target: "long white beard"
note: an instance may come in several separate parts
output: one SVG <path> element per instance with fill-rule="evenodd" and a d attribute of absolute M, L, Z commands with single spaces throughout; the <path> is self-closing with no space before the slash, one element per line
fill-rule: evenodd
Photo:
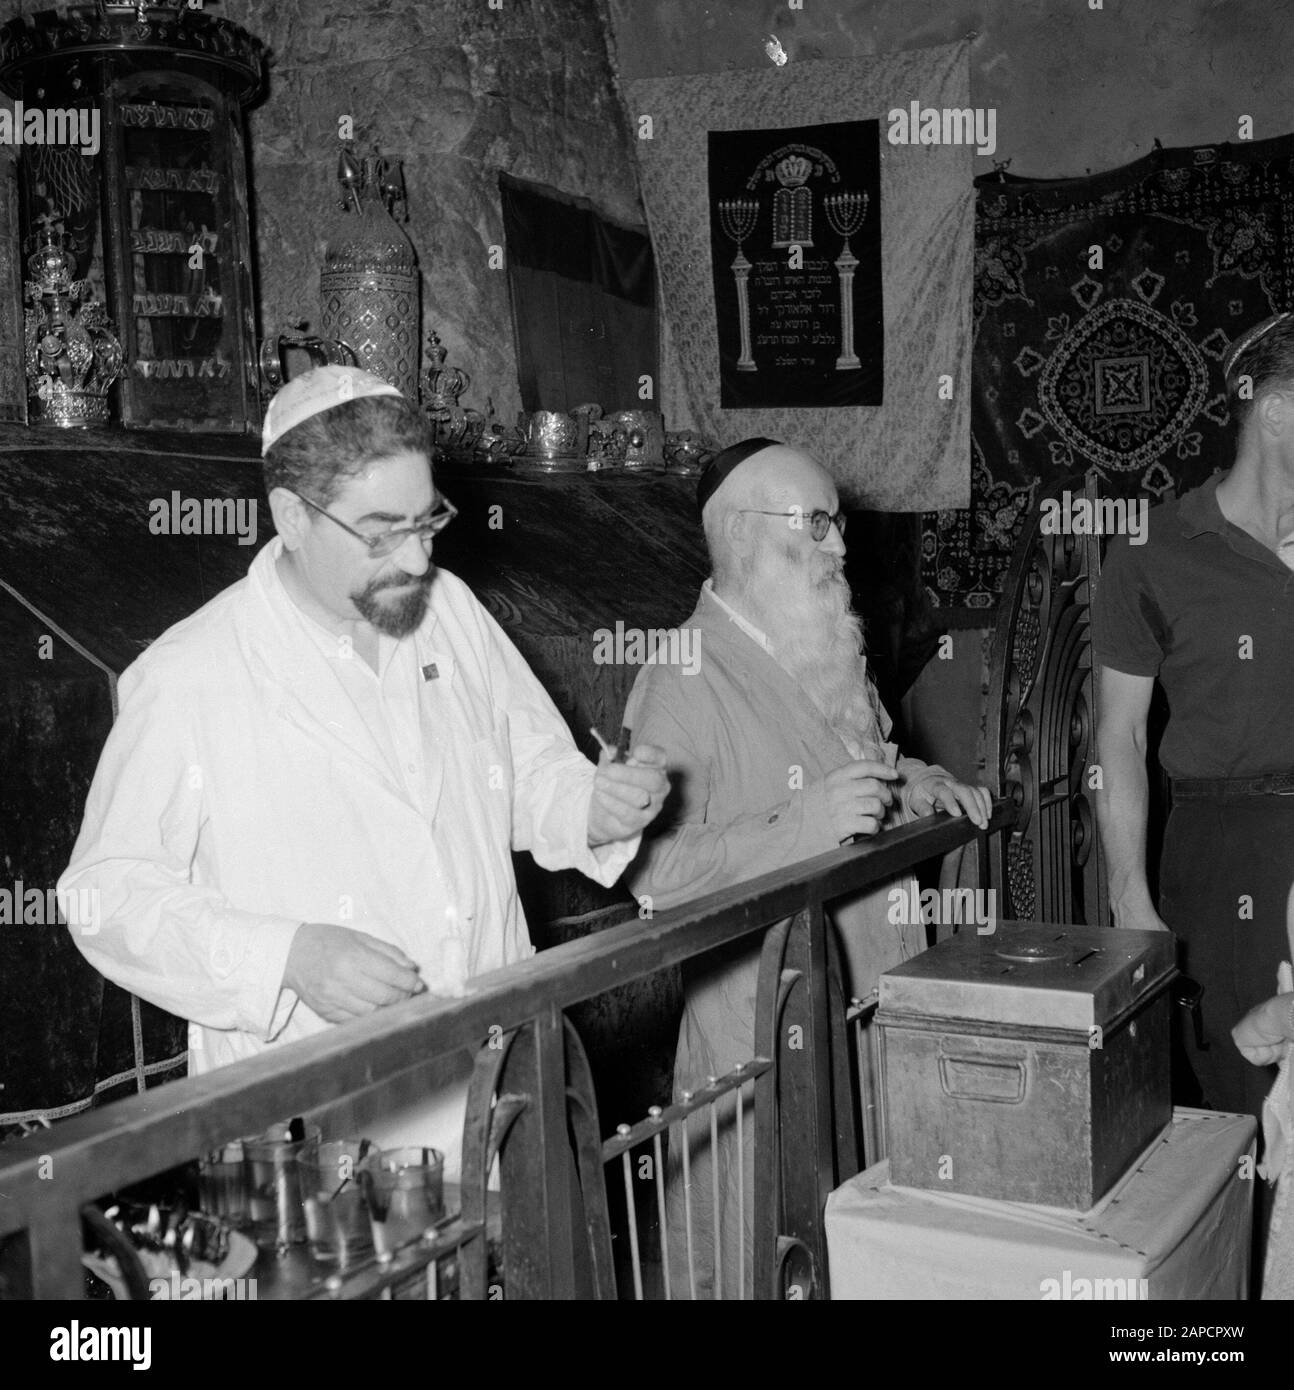
<path fill-rule="evenodd" d="M 851 607 L 851 594 L 840 559 L 797 546 L 786 547 L 775 543 L 762 556 L 752 583 L 764 599 L 758 605 L 760 621 L 778 662 L 794 678 L 828 722 L 840 735 L 861 745 L 882 742 L 868 685 L 862 623 Z"/>

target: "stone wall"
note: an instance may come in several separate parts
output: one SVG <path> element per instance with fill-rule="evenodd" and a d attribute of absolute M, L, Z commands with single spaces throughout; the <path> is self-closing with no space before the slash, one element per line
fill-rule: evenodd
<path fill-rule="evenodd" d="M 973 34 L 971 103 L 997 109 L 997 160 L 1010 159 L 1012 175 L 1066 177 L 1116 167 L 1150 151 L 1156 137 L 1166 146 L 1235 141 L 1241 114 L 1252 115 L 1254 140 L 1288 133 L 1293 126 L 1284 44 L 1294 12 L 1294 0 L 1176 0 L 1137 4 L 1122 0 L 1049 0 L 980 0 L 973 5 L 950 0 L 718 0 L 609 0 L 616 58 L 623 79 L 738 69 L 767 64 L 763 43 L 775 34 L 792 61 L 874 55 L 948 42 Z"/>
<path fill-rule="evenodd" d="M 318 328 L 318 270 L 324 245 L 315 219 L 335 196 L 338 117 L 352 114 L 360 149 L 377 140 L 384 154 L 404 161 L 411 236 L 423 271 L 423 328 L 438 330 L 453 363 L 467 369 L 473 382 L 463 402 L 484 409 L 489 396 L 499 416 L 510 424 L 520 406 L 506 274 L 488 267 L 488 247 L 504 242 L 496 180 L 499 169 L 589 198 L 614 219 L 643 222 L 626 125 L 612 88 L 601 0 L 504 0 L 497 11 L 484 0 L 356 0 L 345 6 L 322 5 L 317 0 L 228 0 L 214 11 L 254 32 L 273 52 L 269 96 L 250 116 L 262 327 L 267 331 L 300 316 Z"/>
<path fill-rule="evenodd" d="M 249 116 L 260 329 L 266 333 L 301 317 L 319 329 L 318 276 L 323 248 L 320 217 L 339 197 L 335 176 L 340 115 L 353 116 L 358 152 L 377 142 L 385 155 L 404 161 L 409 215 L 407 230 L 419 255 L 423 281 L 423 331 L 438 330 L 453 363 L 469 371 L 473 382 L 463 402 L 483 409 L 489 397 L 500 417 L 510 424 L 520 404 L 506 273 L 488 267 L 488 248 L 504 242 L 497 183 L 499 169 L 587 198 L 613 219 L 641 225 L 644 220 L 626 122 L 614 92 L 608 55 L 604 0 L 501 0 L 497 10 L 486 0 L 353 0 L 341 7 L 314 0 L 223 0 L 209 12 L 239 24 L 261 39 L 272 52 L 269 91 Z M 51 0 L 0 4 L 0 20 L 51 8 Z"/>

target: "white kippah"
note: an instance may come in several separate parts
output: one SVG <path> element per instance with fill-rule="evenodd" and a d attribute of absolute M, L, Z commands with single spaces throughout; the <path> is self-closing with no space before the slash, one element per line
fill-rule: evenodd
<path fill-rule="evenodd" d="M 340 365 L 325 365 L 306 372 L 286 383 L 271 400 L 264 416 L 262 439 L 262 455 L 289 430 L 311 417 L 355 399 L 379 396 L 404 397 L 396 387 L 374 375 L 355 367 Z"/>

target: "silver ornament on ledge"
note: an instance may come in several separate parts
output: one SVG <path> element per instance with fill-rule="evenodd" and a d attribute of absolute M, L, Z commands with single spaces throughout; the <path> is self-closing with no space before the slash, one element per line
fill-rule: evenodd
<path fill-rule="evenodd" d="M 63 224 L 49 213 L 40 219 L 43 224 L 41 247 L 27 260 L 32 280 L 25 282 L 25 360 L 31 423 L 64 427 L 85 427 L 109 422 L 109 388 L 124 372 L 123 350 L 103 306 L 93 299 L 88 282 L 74 279 L 75 257 L 64 246 Z"/>

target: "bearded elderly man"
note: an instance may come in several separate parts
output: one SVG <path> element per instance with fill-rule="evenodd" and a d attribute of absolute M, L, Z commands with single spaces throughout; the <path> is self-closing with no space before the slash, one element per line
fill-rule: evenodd
<path fill-rule="evenodd" d="M 867 673 L 861 628 L 843 572 L 843 521 L 831 476 L 808 455 L 769 439 L 752 439 L 721 452 L 700 479 L 697 495 L 713 571 L 686 626 L 700 636 L 699 671 L 659 663 L 643 666 L 624 717 L 636 736 L 665 749 L 672 790 L 664 813 L 628 874 L 633 891 L 661 910 L 828 851 L 846 840 L 943 809 L 986 828 L 992 804 L 988 790 L 958 783 L 944 769 L 902 756 L 888 738 L 892 726 Z M 674 1070 L 675 1099 L 754 1056 L 753 1029 L 759 948 L 742 943 L 691 963 Z M 723 1107 L 721 1149 L 722 1260 L 714 1252 L 708 1120 L 696 1116 L 691 1165 L 691 1234 L 697 1297 L 732 1296 L 739 1284 L 734 1121 Z M 874 998 L 880 972 L 925 949 L 924 927 L 917 921 L 896 921 L 888 884 L 832 907 L 850 993 Z M 688 1237 L 677 1156 L 672 1154 L 667 1216 L 672 1293 L 686 1298 L 691 1290 L 685 1259 Z M 747 1142 L 744 1291 L 751 1293 L 751 1145 Z"/>
<path fill-rule="evenodd" d="M 160 637 L 120 678 L 120 709 L 90 789 L 81 832 L 59 890 L 98 890 L 102 929 L 72 937 L 94 967 L 127 989 L 190 1021 L 190 1069 L 199 1073 L 421 994 L 458 994 L 465 979 L 532 954 L 509 851 L 524 848 L 545 868 L 576 867 L 606 886 L 617 879 L 668 791 L 658 750 L 636 748 L 633 765 L 588 762 L 523 658 L 462 581 L 431 563 L 433 540 L 456 513 L 433 479 L 426 416 L 388 384 L 353 367 L 312 370 L 285 386 L 269 405 L 264 428 L 264 480 L 278 536 L 254 558 L 247 576 Z M 463 1055 L 442 1067 L 446 1090 L 369 1130 L 378 1143 L 431 1145 L 446 1151 L 446 1173 L 458 1172 L 465 1080 L 472 1059 Z"/>

